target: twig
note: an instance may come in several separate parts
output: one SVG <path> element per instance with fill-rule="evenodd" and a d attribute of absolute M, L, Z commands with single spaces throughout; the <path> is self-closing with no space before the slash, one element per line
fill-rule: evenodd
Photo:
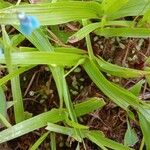
<path fill-rule="evenodd" d="M 24 98 L 25 97 L 29 90 L 34 80 L 36 75 L 39 71 L 38 71 L 34 73 L 30 81 L 26 90 L 24 94 Z"/>
<path fill-rule="evenodd" d="M 131 40 L 129 40 L 126 51 L 124 58 L 122 61 L 122 65 L 125 66 L 126 61 L 130 48 L 131 44 Z"/>

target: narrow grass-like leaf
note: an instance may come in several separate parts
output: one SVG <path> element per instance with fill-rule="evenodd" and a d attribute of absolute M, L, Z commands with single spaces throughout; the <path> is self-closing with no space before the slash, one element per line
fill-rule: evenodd
<path fill-rule="evenodd" d="M 98 35 L 99 35 L 107 37 L 111 37 L 115 36 L 126 37 L 141 38 L 148 38 L 150 35 L 150 29 L 148 28 L 103 28 L 103 30 L 98 29 L 94 32 Z"/>
<path fill-rule="evenodd" d="M 7 75 L 0 79 L 0 87 L 2 85 L 16 76 L 19 75 L 24 72 L 32 68 L 34 66 L 29 66 L 27 67 L 22 67 L 18 69 L 17 69 L 14 71 L 13 71 Z"/>
<path fill-rule="evenodd" d="M 80 146 L 79 141 L 75 150 L 80 150 Z"/>
<path fill-rule="evenodd" d="M 118 11 L 115 13 L 111 14 L 107 17 L 109 17 L 109 19 L 114 19 L 121 18 L 127 16 L 139 16 L 143 14 L 150 8 L 150 4 L 148 0 L 129 0 L 127 4 Z"/>
<path fill-rule="evenodd" d="M 46 64 L 58 66 L 72 66 L 76 64 L 80 59 L 86 58 L 86 56 L 78 54 L 68 53 L 69 54 L 63 53 L 57 53 L 41 52 L 22 52 L 18 53 L 12 53 L 11 56 L 11 60 L 13 65 L 31 65 L 42 64 Z M 5 63 L 4 55 L 0 55 L 0 63 Z"/>
<path fill-rule="evenodd" d="M 84 63 L 83 66 L 86 71 L 94 83 L 99 87 L 101 91 L 105 94 L 118 105 L 123 108 L 123 109 L 128 110 L 128 106 L 131 106 L 144 115 L 144 117 L 148 120 L 146 121 L 150 121 L 150 106 L 145 103 L 141 101 L 134 95 L 132 93 L 125 89 L 115 85 L 108 81 L 102 74 L 97 67 L 97 66 L 94 62 L 87 59 L 87 63 Z"/>
<path fill-rule="evenodd" d="M 77 32 L 74 34 L 69 38 L 69 42 L 72 43 L 76 42 L 82 39 L 88 35 L 90 33 L 98 28 L 102 27 L 102 23 L 100 22 L 96 23 L 92 23 L 82 28 Z M 122 26 L 126 27 L 124 26 L 128 27 L 130 26 L 132 22 L 130 21 L 107 21 L 105 25 L 106 26 Z"/>
<path fill-rule="evenodd" d="M 86 71 L 95 84 L 111 99 L 121 107 L 125 109 L 126 111 L 129 105 L 135 106 L 138 105 L 139 102 L 135 96 L 131 94 L 126 90 L 124 91 L 118 87 L 112 84 L 107 80 L 106 79 L 99 70 L 94 63 L 95 62 L 92 62 L 88 60 L 87 61 L 83 66 Z"/>
<path fill-rule="evenodd" d="M 79 140 L 77 135 L 76 137 L 76 133 L 74 128 L 66 127 L 51 123 L 48 123 L 47 127 L 46 128 L 47 130 L 58 133 L 64 134 L 69 136 L 72 137 L 78 141 L 80 141 L 80 138 Z"/>
<path fill-rule="evenodd" d="M 11 85 L 13 98 L 14 104 L 14 109 L 15 119 L 16 123 L 20 122 L 24 120 L 24 110 L 22 96 L 21 92 L 19 76 L 17 76 L 11 79 Z M 16 70 L 17 66 L 13 66 L 11 58 L 11 48 L 12 44 L 8 35 L 5 29 L 5 26 L 2 26 L 2 32 L 4 48 L 4 53 L 3 57 L 4 57 L 6 61 L 6 65 L 8 69 L 9 72 L 12 72 L 15 68 Z"/>
<path fill-rule="evenodd" d="M 71 100 L 71 95 L 70 95 L 66 80 L 65 76 L 64 78 L 65 72 L 64 74 L 64 69 L 62 69 L 61 74 L 61 76 L 63 76 L 62 82 L 63 80 L 62 84 L 63 90 L 64 102 L 69 114 L 69 116 L 71 120 L 72 121 L 76 123 L 78 123 L 77 116 L 74 109 L 73 104 Z M 75 129 L 75 136 L 77 137 L 78 141 L 82 142 L 80 141 L 82 141 L 82 137 L 79 129 Z"/>
<path fill-rule="evenodd" d="M 60 24 L 76 20 L 98 18 L 103 15 L 102 14 L 101 6 L 99 3 L 93 2 L 88 2 L 73 1 L 69 2 L 62 2 L 52 3 L 42 4 L 26 5 L 12 6 L 12 7 L 1 10 L 0 11 L 1 15 L 0 20 L 0 24 L 5 24 L 18 25 L 19 23 L 18 19 L 17 18 L 17 12 L 24 12 L 28 14 L 36 16 L 40 22 L 41 25 L 51 25 Z"/>
<path fill-rule="evenodd" d="M 58 122 L 63 120 L 65 115 L 63 112 L 65 110 L 60 110 L 54 109 L 50 111 L 39 115 L 26 120 L 19 123 L 7 129 L 0 132 L 0 143 L 10 140 L 25 134 L 32 131 L 40 128 L 46 125 L 48 121 L 53 122 L 53 123 Z"/>
<path fill-rule="evenodd" d="M 74 34 L 69 38 L 69 42 L 72 43 L 76 42 L 84 38 L 85 37 L 91 32 L 100 27 L 101 27 L 101 23 L 94 23 L 90 24 L 84 27 Z"/>
<path fill-rule="evenodd" d="M 56 26 L 51 26 L 50 29 L 52 30 L 48 30 L 49 34 L 51 37 L 52 38 L 53 38 L 57 41 L 58 45 L 62 45 L 63 47 L 64 44 L 72 34 L 73 33 L 75 33 L 73 31 L 69 32 L 71 31 L 61 30 L 60 30 L 59 26 L 55 25 Z"/>
<path fill-rule="evenodd" d="M 30 150 L 37 150 L 39 146 L 46 138 L 49 134 L 49 132 L 44 133 L 34 144 L 33 144 L 31 148 L 28 149 Z"/>
<path fill-rule="evenodd" d="M 2 143 L 10 140 L 21 136 L 25 134 L 40 128 L 46 126 L 48 122 L 55 123 L 59 122 L 64 120 L 66 116 L 66 110 L 64 109 L 52 109 L 51 111 L 43 113 L 37 116 L 33 117 L 15 125 L 10 128 L 7 129 L 0 132 L 0 143 Z M 75 112 L 77 116 L 81 116 L 91 112 L 101 107 L 101 102 L 98 100 L 88 100 L 88 101 L 75 105 Z"/>
<path fill-rule="evenodd" d="M 31 35 L 29 35 L 23 34 L 18 26 L 14 26 L 14 28 L 15 28 L 25 36 L 39 51 L 50 51 L 48 52 L 54 51 L 54 49 L 52 45 L 50 43 L 48 39 L 46 34 L 44 34 L 44 32 L 40 29 L 34 30 Z"/>
<path fill-rule="evenodd" d="M 50 140 L 51 138 L 50 144 L 51 150 L 56 150 L 56 134 L 53 132 L 51 132 L 50 135 Z"/>
<path fill-rule="evenodd" d="M 129 0 L 118 0 L 120 1 L 116 0 L 103 0 L 102 3 L 102 8 L 107 16 L 107 14 L 112 14 L 113 14 L 113 13 L 118 11 L 121 7 L 125 6 Z"/>
<path fill-rule="evenodd" d="M 150 75 L 147 75 L 146 78 L 146 80 L 150 86 Z M 150 71 L 150 67 L 145 67 L 144 70 L 146 71 Z M 147 63 L 150 63 L 148 62 L 146 62 L 150 60 L 148 60 L 149 58 L 146 60 L 145 65 L 147 65 Z"/>
<path fill-rule="evenodd" d="M 88 53 L 90 59 L 94 59 L 94 53 L 92 47 L 90 36 L 89 33 L 85 38 L 87 47 Z M 82 23 L 84 27 L 88 25 L 89 24 L 87 19 L 82 19 Z"/>
<path fill-rule="evenodd" d="M 12 101 L 8 101 L 7 104 L 6 108 L 7 106 L 7 110 L 8 109 L 14 105 L 14 102 Z"/>
<path fill-rule="evenodd" d="M 114 150 L 134 150 L 130 148 L 118 143 L 114 141 L 104 137 L 104 136 L 101 132 L 97 131 L 84 131 L 84 133 L 88 139 L 89 139 L 96 144 L 101 147 L 101 145 L 102 145 Z"/>
<path fill-rule="evenodd" d="M 141 25 L 148 24 L 150 21 L 150 10 L 147 10 L 144 14 L 142 20 L 141 20 L 139 25 Z"/>
<path fill-rule="evenodd" d="M 18 123 L 24 120 L 25 119 L 24 116 L 25 118 L 24 113 L 24 109 L 22 96 L 20 84 L 20 80 L 18 75 L 16 76 L 12 79 L 11 80 L 12 93 L 14 102 L 15 118 L 16 123 Z"/>
<path fill-rule="evenodd" d="M 15 34 L 17 35 L 13 35 L 13 37 L 11 39 L 12 46 L 14 47 L 21 43 L 24 39 L 25 41 L 25 37 L 21 34 Z"/>
<path fill-rule="evenodd" d="M 105 146 L 115 150 L 131 150 L 131 149 L 125 146 L 123 146 L 123 145 L 113 141 L 107 138 L 105 138 L 105 137 L 101 132 L 95 131 L 90 131 L 83 129 L 81 129 L 81 133 L 83 137 L 85 137 L 89 139 L 96 144 L 102 148 L 102 149 L 107 150 L 107 148 L 105 148 Z M 55 132 L 60 133 L 67 135 L 71 137 L 74 137 L 76 139 L 75 133 L 74 129 L 69 127 L 65 127 L 51 123 L 48 123 L 48 126 L 46 128 L 47 130 Z"/>
<path fill-rule="evenodd" d="M 144 138 L 145 144 L 146 144 L 146 148 L 147 150 L 150 149 L 150 143 L 149 140 L 150 142 L 149 130 L 150 126 L 150 122 L 147 121 L 142 114 L 138 113 L 140 124 Z"/>
<path fill-rule="evenodd" d="M 139 112 L 144 116 L 146 120 L 150 123 L 150 105 L 147 104 L 143 102 L 142 105 L 138 105 L 137 108 L 138 108 L 138 112 Z"/>
<path fill-rule="evenodd" d="M 142 77 L 146 75 L 150 75 L 150 71 L 145 71 L 133 69 L 122 67 L 118 66 L 114 64 L 112 64 L 108 62 L 107 62 L 103 59 L 101 57 L 97 58 L 97 57 L 95 58 L 99 65 L 99 68 L 100 70 L 115 76 L 126 78 L 133 78 Z"/>
<path fill-rule="evenodd" d="M 95 97 L 91 97 L 93 98 L 90 98 L 87 100 L 81 103 L 75 105 L 75 109 L 76 107 L 81 111 L 79 112 L 76 111 L 76 115 L 79 116 L 80 113 L 85 114 L 85 108 L 91 112 L 93 108 L 95 111 L 97 108 L 98 107 L 94 104 L 97 102 L 100 102 L 98 103 L 99 107 L 100 108 L 101 108 L 106 104 L 103 99 Z M 91 101 L 91 103 L 89 106 L 89 102 Z"/>
<path fill-rule="evenodd" d="M 44 32 L 40 29 L 34 31 L 33 32 L 31 35 L 24 35 L 39 51 L 43 51 L 54 52 L 54 48 L 50 43 L 46 34 L 44 34 Z M 49 66 L 50 69 L 52 73 L 53 77 L 55 81 L 59 96 L 60 102 L 60 108 L 62 108 L 63 104 L 63 94 L 62 90 L 63 92 L 62 85 L 62 78 L 64 77 L 61 77 L 60 68 L 58 66 L 56 67 Z M 19 28 L 20 27 L 15 26 L 15 28 L 21 32 Z"/>
<path fill-rule="evenodd" d="M 1 114 L 6 117 L 7 108 L 6 107 L 6 99 L 3 88 L 1 86 L 0 89 L 0 114 Z"/>
<path fill-rule="evenodd" d="M 80 129 L 89 129 L 89 127 L 78 123 L 76 122 L 74 122 L 70 120 L 69 119 L 67 115 L 65 121 L 67 125 L 73 128 Z"/>
<path fill-rule="evenodd" d="M 139 96 L 141 89 L 142 86 L 145 82 L 145 80 L 140 80 L 140 81 L 130 88 L 130 90 L 135 96 Z"/>
<path fill-rule="evenodd" d="M 81 54 L 85 54 L 88 53 L 84 50 L 72 47 L 67 48 L 69 47 L 55 47 L 52 49 L 56 52 L 61 53 L 72 53 Z M 21 47 L 18 49 L 22 52 L 29 52 L 38 51 L 38 49 L 37 48 L 27 47 Z"/>
<path fill-rule="evenodd" d="M 1 123 L 3 123 L 7 128 L 11 127 L 11 125 L 7 120 L 5 116 L 3 116 L 0 112 L 0 119 Z"/>
<path fill-rule="evenodd" d="M 3 0 L 0 0 L 0 9 L 7 7 L 9 7 L 11 4 L 10 3 Z"/>

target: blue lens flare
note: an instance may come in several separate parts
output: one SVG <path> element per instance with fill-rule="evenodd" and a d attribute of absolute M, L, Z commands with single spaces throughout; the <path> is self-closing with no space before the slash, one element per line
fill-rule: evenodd
<path fill-rule="evenodd" d="M 23 14 L 19 15 L 18 16 L 20 23 L 20 28 L 22 33 L 28 35 L 32 34 L 32 32 L 36 29 L 40 27 L 40 23 L 36 17 L 35 16 L 31 16 Z"/>

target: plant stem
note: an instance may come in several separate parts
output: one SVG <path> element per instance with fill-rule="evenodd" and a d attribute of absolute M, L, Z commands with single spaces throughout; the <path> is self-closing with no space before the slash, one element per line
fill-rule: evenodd
<path fill-rule="evenodd" d="M 144 137 L 143 137 L 141 142 L 139 150 L 143 150 L 144 144 Z"/>
<path fill-rule="evenodd" d="M 91 42 L 89 33 L 85 38 L 86 40 L 87 47 L 89 56 L 90 59 L 94 59 L 94 55 Z M 88 24 L 87 19 L 83 19 L 82 22 L 83 26 L 89 25 Z"/>
<path fill-rule="evenodd" d="M 15 76 L 15 77 L 11 79 L 11 85 L 13 98 L 14 104 L 14 109 L 15 119 L 16 123 L 18 123 L 24 120 L 24 110 L 22 96 L 20 86 L 19 75 Z M 12 66 L 11 59 L 11 43 L 8 35 L 5 29 L 5 26 L 2 25 L 2 32 L 3 38 L 4 52 L 6 63 L 9 73 L 13 72 L 17 67 L 16 66 Z"/>
<path fill-rule="evenodd" d="M 21 1 L 22 0 L 18 0 L 16 4 L 17 5 L 19 5 Z"/>
<path fill-rule="evenodd" d="M 53 132 L 51 132 L 50 135 L 51 143 L 50 141 L 51 149 L 52 150 L 56 150 L 56 134 Z"/>

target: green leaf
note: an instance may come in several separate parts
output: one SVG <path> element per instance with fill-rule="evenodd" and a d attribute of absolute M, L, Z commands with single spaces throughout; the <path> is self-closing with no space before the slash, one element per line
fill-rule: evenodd
<path fill-rule="evenodd" d="M 0 9 L 7 7 L 11 5 L 12 4 L 3 0 L 0 0 Z"/>
<path fill-rule="evenodd" d="M 66 53 L 67 56 L 67 53 L 71 53 L 82 54 L 86 54 L 88 53 L 84 50 L 72 47 L 69 48 L 65 47 L 54 47 L 53 49 L 57 54 L 57 52 L 60 53 L 58 52 L 62 53 Z M 29 47 L 19 47 L 19 50 L 22 52 L 29 52 L 38 51 L 38 49 L 37 48 Z"/>
<path fill-rule="evenodd" d="M 24 111 L 23 100 L 21 91 L 20 82 L 19 76 L 18 75 L 16 76 L 12 79 L 11 80 L 11 84 L 13 99 L 14 103 L 13 107 L 14 105 L 15 115 L 15 119 L 16 123 L 18 123 L 24 120 L 25 118 Z"/>
<path fill-rule="evenodd" d="M 11 87 L 14 104 L 14 108 L 15 120 L 16 123 L 20 122 L 24 120 L 24 109 L 22 95 L 21 91 L 20 84 L 19 76 L 18 75 L 16 76 L 15 77 L 11 79 Z M 17 69 L 17 66 L 13 66 L 11 58 L 11 50 L 12 44 L 10 40 L 9 36 L 6 31 L 4 25 L 2 25 L 2 33 L 4 48 L 4 53 L 3 57 L 5 60 L 7 68 L 10 73 L 16 69 Z"/>
<path fill-rule="evenodd" d="M 144 138 L 144 140 L 146 145 L 146 149 L 149 150 L 150 148 L 150 141 L 149 143 L 150 139 L 149 132 L 150 126 L 150 122 L 147 121 L 141 113 L 138 113 L 140 123 L 140 127 L 141 127 Z"/>
<path fill-rule="evenodd" d="M 24 5 L 14 6 L 1 10 L 0 11 L 1 14 L 0 19 L 0 24 L 5 24 L 18 25 L 19 23 L 19 21 L 17 17 L 17 13 L 20 12 L 24 12 L 28 14 L 36 16 L 40 22 L 41 25 L 53 25 L 60 24 L 76 20 L 98 18 L 103 15 L 102 14 L 101 6 L 99 3 L 93 2 L 85 2 L 75 1 L 72 1 L 68 2 L 61 2 L 53 3 L 33 4 L 28 4 Z"/>
<path fill-rule="evenodd" d="M 114 141 L 104 137 L 104 136 L 101 132 L 95 131 L 90 131 L 85 129 L 81 129 L 81 133 L 83 137 L 85 137 L 89 139 L 93 142 L 99 146 L 104 150 L 109 150 L 106 147 L 110 148 L 114 150 L 131 150 L 131 149 L 125 146 Z M 65 127 L 51 123 L 48 123 L 48 126 L 46 128 L 47 130 L 63 134 L 67 135 L 76 139 L 77 140 L 78 140 L 75 134 L 75 133 L 74 129 L 69 127 Z"/>
<path fill-rule="evenodd" d="M 17 35 L 13 35 L 12 39 L 11 37 L 11 42 L 13 47 L 18 46 L 24 39 L 25 41 L 25 37 L 21 34 L 15 34 Z"/>
<path fill-rule="evenodd" d="M 27 67 L 22 67 L 18 69 L 17 69 L 14 71 L 13 71 L 7 75 L 1 78 L 0 81 L 0 87 L 2 85 L 13 78 L 14 77 L 21 74 L 22 73 L 32 68 L 34 66 L 29 66 Z"/>
<path fill-rule="evenodd" d="M 143 102 L 143 104 L 141 101 L 142 104 L 136 107 L 140 110 L 137 112 L 139 112 L 144 116 L 146 120 L 150 123 L 150 105 L 146 104 L 148 103 Z"/>
<path fill-rule="evenodd" d="M 8 109 L 14 105 L 14 102 L 12 101 L 8 101 L 7 104 L 7 109 Z"/>
<path fill-rule="evenodd" d="M 5 116 L 3 116 L 0 112 L 0 122 L 2 122 L 7 128 L 11 127 L 11 125 L 7 120 Z"/>
<path fill-rule="evenodd" d="M 74 128 L 66 127 L 61 126 L 56 124 L 50 123 L 49 122 L 46 128 L 46 130 L 47 130 L 58 133 L 64 134 L 74 138 L 76 140 L 80 142 L 82 141 L 77 137 L 79 136 L 76 136 L 76 133 Z"/>
<path fill-rule="evenodd" d="M 28 112 L 29 111 L 25 111 L 24 113 L 25 117 L 25 120 L 33 117 L 33 114 Z"/>
<path fill-rule="evenodd" d="M 56 122 L 61 121 L 64 119 L 65 114 L 62 112 L 65 110 L 60 110 L 54 109 L 48 112 L 44 113 L 43 113 L 39 115 L 26 120 L 11 127 L 0 132 L 0 143 L 2 143 L 6 141 L 10 140 L 25 134 L 32 131 L 40 128 L 46 125 L 48 121 L 52 122 Z"/>
<path fill-rule="evenodd" d="M 148 28 L 103 28 L 103 30 L 98 29 L 94 32 L 98 35 L 99 35 L 107 37 L 111 37 L 115 36 L 126 37 L 141 38 L 148 38 L 150 35 L 150 29 Z"/>
<path fill-rule="evenodd" d="M 124 145 L 128 146 L 132 146 L 131 147 L 135 145 L 138 141 L 138 138 L 136 133 L 134 129 L 132 129 L 128 120 L 127 121 L 127 128 L 124 139 Z"/>
<path fill-rule="evenodd" d="M 150 71 L 145 71 L 133 69 L 122 67 L 118 66 L 114 64 L 112 64 L 108 62 L 107 62 L 103 59 L 100 57 L 96 58 L 95 56 L 95 58 L 99 65 L 99 68 L 100 70 L 115 76 L 126 78 L 132 78 L 143 77 L 145 75 L 150 75 Z"/>
<path fill-rule="evenodd" d="M 65 121 L 67 125 L 73 128 L 80 129 L 88 129 L 89 127 L 75 122 L 71 120 L 69 120 L 68 116 L 66 116 Z"/>
<path fill-rule="evenodd" d="M 78 117 L 80 113 L 82 114 L 87 114 L 85 112 L 87 111 L 92 112 L 92 110 L 96 110 L 98 107 L 100 109 L 101 108 L 106 104 L 101 98 L 93 97 L 91 98 L 90 98 L 87 100 L 81 103 L 79 103 L 75 105 L 75 109 L 79 108 L 77 109 L 81 110 L 79 112 L 77 111 L 76 110 L 76 114 Z M 97 106 L 96 104 L 97 102 Z"/>
<path fill-rule="evenodd" d="M 97 64 L 94 64 L 96 63 L 92 61 L 87 59 L 87 62 L 83 64 L 83 66 L 85 70 L 92 80 L 99 88 L 102 92 L 106 95 L 114 102 L 121 107 L 127 111 L 128 111 L 128 107 L 130 106 L 137 110 L 139 112 L 144 115 L 145 119 L 148 121 L 150 121 L 150 106 L 144 102 L 143 102 L 130 92 L 127 90 L 119 86 L 117 86 L 108 81 L 99 70 L 97 66 Z"/>
<path fill-rule="evenodd" d="M 139 21 L 138 26 L 143 26 L 141 27 L 145 26 L 149 26 L 148 25 L 150 21 L 150 10 L 147 10 L 144 14 L 142 19 Z"/>
<path fill-rule="evenodd" d="M 6 107 L 6 99 L 4 91 L 2 87 L 0 87 L 0 114 L 1 114 L 6 117 L 7 108 Z"/>
<path fill-rule="evenodd" d="M 107 14 L 111 14 L 117 11 L 121 8 L 126 5 L 129 0 L 118 0 L 120 1 L 116 0 L 103 0 L 102 3 L 102 8 L 107 16 Z"/>
<path fill-rule="evenodd" d="M 44 31 L 41 30 L 43 29 L 37 29 L 39 30 L 34 30 L 31 35 L 24 35 L 38 50 L 41 51 L 49 51 L 49 52 L 53 51 L 54 48 L 53 47 L 50 43 L 48 39 L 46 33 L 45 35 Z M 14 28 L 18 29 L 17 30 L 23 34 L 18 26 L 14 26 Z"/>
<path fill-rule="evenodd" d="M 111 149 L 116 150 L 134 150 L 130 148 L 114 141 L 109 139 L 105 137 L 104 136 L 101 132 L 97 131 L 89 131 L 85 130 L 84 133 L 86 137 L 96 144 L 101 147 L 102 145 Z"/>
<path fill-rule="evenodd" d="M 72 31 L 61 30 L 60 31 L 59 26 L 55 25 L 57 26 L 51 26 L 50 28 L 53 34 L 56 35 L 56 38 L 57 36 L 56 41 L 57 39 L 58 38 L 59 42 L 58 40 L 58 44 L 60 41 L 61 43 L 59 44 L 64 44 L 62 42 L 64 42 L 65 43 L 69 37 L 70 35 L 71 37 Z M 52 35 L 52 34 L 51 33 L 51 35 Z M 52 37 L 53 39 L 53 36 Z"/>
<path fill-rule="evenodd" d="M 19 53 L 12 53 L 11 56 L 12 61 L 11 59 L 13 65 L 30 65 L 43 64 L 47 64 L 55 66 L 72 66 L 76 64 L 80 59 L 86 58 L 86 56 L 78 54 L 68 53 L 69 54 L 63 53 L 59 53 L 39 52 L 21 52 Z M 0 63 L 5 63 L 4 55 L 0 55 Z"/>
<path fill-rule="evenodd" d="M 82 39 L 88 35 L 88 34 L 97 29 L 102 27 L 102 23 L 100 22 L 96 23 L 92 23 L 88 25 L 87 25 L 79 30 L 79 31 L 74 34 L 70 37 L 69 38 L 69 42 L 72 43 L 76 42 Z M 105 25 L 106 26 L 121 26 L 128 27 L 130 26 L 132 22 L 130 21 L 107 21 Z"/>
<path fill-rule="evenodd" d="M 37 150 L 39 146 L 46 138 L 49 134 L 49 132 L 47 132 L 43 134 L 31 147 L 31 148 L 28 149 L 30 150 Z"/>
<path fill-rule="evenodd" d="M 141 89 L 142 85 L 145 83 L 145 79 L 144 81 L 143 79 L 141 80 L 133 86 L 130 88 L 130 90 L 135 96 L 139 96 Z"/>
<path fill-rule="evenodd" d="M 139 104 L 139 100 L 132 94 L 128 91 L 118 86 L 113 85 L 113 84 L 106 79 L 99 70 L 95 64 L 95 63 L 89 60 L 87 60 L 87 61 L 83 66 L 87 73 L 95 84 L 99 87 L 104 94 L 105 94 L 111 99 L 118 105 L 124 109 L 127 110 L 127 109 L 129 105 L 136 106 Z"/>
<path fill-rule="evenodd" d="M 146 80 L 150 86 L 150 75 L 147 75 L 146 78 Z M 144 70 L 146 71 L 150 71 L 150 67 L 145 67 Z M 146 66 L 148 62 L 148 65 L 150 60 L 150 59 L 148 58 L 145 63 Z"/>
<path fill-rule="evenodd" d="M 113 19 L 122 18 L 126 16 L 139 16 L 145 13 L 150 7 L 150 5 L 149 0 L 129 0 L 128 3 L 115 13 L 111 14 L 107 17 L 109 17 L 109 19 Z"/>
<path fill-rule="evenodd" d="M 51 150 L 56 150 L 56 134 L 53 132 L 51 132 L 50 135 L 50 141 L 51 139 L 50 144 Z"/>
<path fill-rule="evenodd" d="M 10 140 L 21 136 L 25 134 L 40 128 L 46 126 L 48 122 L 55 123 L 59 122 L 64 120 L 66 116 L 66 110 L 64 109 L 52 109 L 52 110 L 41 114 L 26 120 L 19 123 L 11 127 L 0 132 L 0 143 L 2 143 Z M 75 105 L 75 112 L 77 116 L 81 116 L 91 112 L 101 107 L 101 102 L 98 100 L 89 100 L 82 103 Z"/>

